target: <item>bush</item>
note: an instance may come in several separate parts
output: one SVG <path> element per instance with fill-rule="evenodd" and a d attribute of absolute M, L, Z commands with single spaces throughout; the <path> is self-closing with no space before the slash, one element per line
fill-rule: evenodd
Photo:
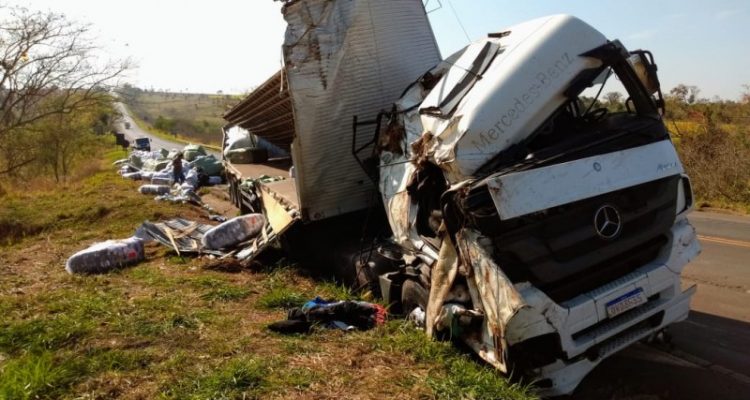
<path fill-rule="evenodd" d="M 731 133 L 716 124 L 710 123 L 695 133 L 680 138 L 677 148 L 686 169 L 691 178 L 693 189 L 697 197 L 704 201 L 711 201 L 750 204 L 750 144 L 746 136 L 738 133 Z"/>

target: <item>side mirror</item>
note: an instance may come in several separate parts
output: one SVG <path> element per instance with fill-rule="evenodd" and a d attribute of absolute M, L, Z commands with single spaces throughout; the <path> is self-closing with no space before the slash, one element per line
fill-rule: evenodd
<path fill-rule="evenodd" d="M 628 60 L 639 79 L 650 96 L 656 93 L 660 90 L 660 85 L 657 74 L 657 66 L 653 63 L 653 59 L 650 55 L 650 52 L 644 51 L 636 51 L 631 53 L 631 55 Z"/>

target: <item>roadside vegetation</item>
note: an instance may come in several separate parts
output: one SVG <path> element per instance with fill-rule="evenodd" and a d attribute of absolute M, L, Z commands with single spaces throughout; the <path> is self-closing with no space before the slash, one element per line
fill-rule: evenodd
<path fill-rule="evenodd" d="M 109 87 L 130 67 L 127 61 L 107 61 L 100 59 L 90 35 L 88 26 L 75 23 L 58 14 L 32 11 L 23 8 L 0 5 L 0 111 L 0 196 L 9 187 L 27 187 L 45 180 L 54 184 L 64 184 L 72 178 L 73 171 L 86 163 L 100 138 L 110 132 L 117 115 L 113 110 Z"/>
<path fill-rule="evenodd" d="M 169 399 L 248 398 L 351 398 L 524 399 L 535 398 L 527 387 L 511 384 L 493 369 L 448 342 L 430 341 L 422 332 L 397 319 L 368 332 L 316 331 L 308 335 L 281 336 L 264 329 L 268 323 L 286 318 L 286 310 L 316 296 L 343 299 L 358 299 L 360 295 L 299 268 L 283 259 L 269 260 L 253 269 L 237 269 L 208 260 L 181 257 L 156 244 L 147 245 L 147 261 L 130 268 L 95 276 L 71 276 L 63 269 L 66 257 L 98 240 L 129 237 L 142 222 L 179 216 L 206 222 L 204 212 L 196 207 L 158 202 L 135 191 L 137 183 L 117 177 L 110 163 L 126 154 L 116 149 L 112 139 L 97 141 L 95 154 L 104 155 L 78 167 L 63 186 L 10 190 L 3 196 L 0 212 L 0 324 L 0 398 L 17 399 L 48 398 L 165 398 Z"/>
<path fill-rule="evenodd" d="M 700 90 L 694 86 L 677 85 L 669 94 L 667 108 L 668 127 L 672 133 L 678 151 L 689 175 L 697 198 L 697 206 L 729 209 L 750 214 L 750 86 L 745 85 L 741 101 L 737 102 L 716 99 L 712 101 L 699 98 Z"/>
<path fill-rule="evenodd" d="M 222 138 L 221 128 L 224 124 L 222 116 L 228 109 L 239 101 L 240 97 L 218 93 L 214 94 L 175 93 L 141 89 L 126 85 L 119 89 L 123 102 L 127 105 L 142 127 L 164 137 L 189 142 L 220 146 Z"/>
<path fill-rule="evenodd" d="M 692 183 L 698 208 L 720 208 L 750 214 L 750 85 L 745 85 L 740 101 L 732 101 L 717 99 L 710 100 L 700 97 L 700 88 L 681 84 L 666 93 L 666 105 L 667 113 L 665 117 L 667 128 L 671 133 L 678 152 Z M 625 109 L 623 96 L 615 91 L 604 95 L 600 104 L 613 111 L 621 111 Z"/>

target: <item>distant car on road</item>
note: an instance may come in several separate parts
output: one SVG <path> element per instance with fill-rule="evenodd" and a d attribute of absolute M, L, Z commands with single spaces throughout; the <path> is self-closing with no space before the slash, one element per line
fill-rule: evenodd
<path fill-rule="evenodd" d="M 135 143 L 133 147 L 136 151 L 137 150 L 151 151 L 151 139 L 146 137 L 135 138 Z"/>

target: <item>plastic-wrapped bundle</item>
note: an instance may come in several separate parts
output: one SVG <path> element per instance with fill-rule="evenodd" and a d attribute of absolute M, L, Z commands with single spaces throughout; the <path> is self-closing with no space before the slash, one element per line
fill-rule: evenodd
<path fill-rule="evenodd" d="M 135 237 L 122 240 L 110 240 L 103 242 L 97 243 L 86 249 L 76 253 L 69 258 L 66 263 L 66 270 L 70 273 L 103 273 L 118 268 L 139 262 L 145 258 L 144 247 L 144 243 L 142 239 Z"/>
<path fill-rule="evenodd" d="M 188 144 L 183 150 L 183 155 L 185 160 L 189 161 L 193 161 L 199 156 L 204 156 L 207 154 L 205 149 L 203 146 L 192 144 Z"/>
<path fill-rule="evenodd" d="M 210 176 L 222 174 L 223 170 L 223 166 L 221 160 L 217 159 L 214 155 L 208 155 L 206 156 L 201 156 L 197 157 L 194 161 L 190 163 L 191 167 L 195 168 L 200 167 L 203 172 L 204 173 Z"/>
<path fill-rule="evenodd" d="M 208 184 L 211 185 L 218 185 L 222 183 L 222 181 L 223 181 L 221 176 L 210 176 L 208 180 Z"/>
<path fill-rule="evenodd" d="M 123 175 L 128 173 L 137 172 L 138 170 L 132 166 L 128 164 L 124 164 L 126 165 L 122 165 L 119 172 L 120 175 Z"/>
<path fill-rule="evenodd" d="M 197 187 L 199 182 L 199 178 L 197 170 L 193 169 L 192 169 L 187 172 L 187 173 L 185 177 L 185 183 L 191 186 L 193 189 Z"/>
<path fill-rule="evenodd" d="M 141 171 L 141 179 L 145 181 L 149 181 L 150 182 L 153 177 L 154 173 L 155 172 L 149 171 Z"/>
<path fill-rule="evenodd" d="M 152 177 L 151 182 L 152 184 L 159 185 L 172 185 L 173 183 L 172 175 L 170 174 L 159 173 L 157 174 L 155 173 Z"/>
<path fill-rule="evenodd" d="M 202 239 L 202 243 L 205 248 L 217 250 L 228 248 L 258 235 L 265 224 L 265 217 L 261 214 L 249 214 L 233 218 L 207 231 Z"/>
<path fill-rule="evenodd" d="M 150 171 L 159 171 L 171 166 L 171 161 L 163 159 L 148 159 L 143 162 L 142 169 Z"/>
<path fill-rule="evenodd" d="M 142 176 L 140 172 L 130 172 L 126 173 L 123 173 L 122 176 L 123 178 L 128 179 L 134 180 L 138 180 L 142 179 Z"/>
<path fill-rule="evenodd" d="M 171 192 L 171 188 L 170 186 L 150 184 L 146 184 L 139 187 L 139 192 L 143 194 L 163 195 Z"/>

